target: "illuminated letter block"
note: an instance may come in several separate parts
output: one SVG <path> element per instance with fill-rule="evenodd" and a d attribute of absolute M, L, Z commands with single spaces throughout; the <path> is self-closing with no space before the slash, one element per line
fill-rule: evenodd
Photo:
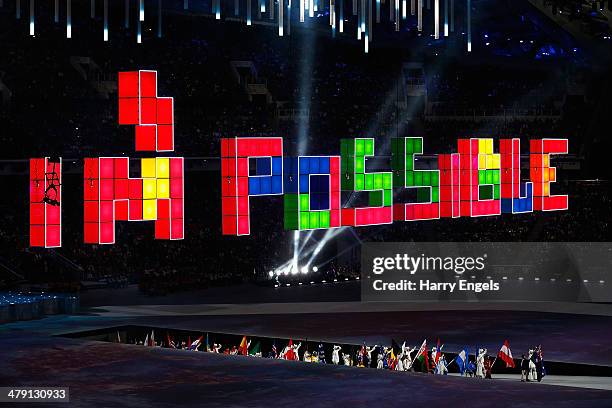
<path fill-rule="evenodd" d="M 135 151 L 174 151 L 174 132 L 173 97 L 157 97 L 157 71 L 142 71 L 120 72 L 118 83 L 119 107 L 119 125 L 135 125 L 136 129 L 135 140 Z"/>
<path fill-rule="evenodd" d="M 54 159 L 46 158 L 36 158 L 30 159 L 30 246 L 50 248 L 55 247 L 61 247 L 61 200 L 62 166 L 61 158 Z"/>
<path fill-rule="evenodd" d="M 459 177 L 460 172 L 459 167 L 459 154 L 455 153 L 453 154 L 440 154 L 438 157 L 438 163 L 440 174 L 440 217 L 447 218 L 458 218 L 460 214 L 459 188 L 460 184 Z"/>
<path fill-rule="evenodd" d="M 155 239 L 182 240 L 184 236 L 184 204 L 183 200 L 184 180 L 184 171 L 183 158 L 141 158 L 141 178 L 129 178 L 129 158 L 120 157 L 85 158 L 84 173 L 84 222 L 84 231 L 85 243 L 96 244 L 111 244 L 115 242 L 115 221 L 155 221 Z"/>
<path fill-rule="evenodd" d="M 393 185 L 392 172 L 382 172 L 370 173 L 365 171 L 365 158 L 374 156 L 374 138 L 358 138 L 354 139 L 341 139 L 341 189 L 345 191 L 368 192 L 369 206 L 362 208 L 341 208 L 341 226 L 362 226 L 388 224 L 393 223 L 393 200 L 392 189 Z"/>
<path fill-rule="evenodd" d="M 458 140 L 460 160 L 460 215 L 473 217 L 499 215 L 501 214 L 500 186 L 500 171 L 501 163 L 500 154 L 493 154 L 493 139 L 462 139 Z"/>
<path fill-rule="evenodd" d="M 415 170 L 415 155 L 423 154 L 423 139 L 420 137 L 392 138 L 392 167 L 394 171 L 394 177 L 393 184 L 397 187 L 403 187 L 416 190 L 416 203 L 397 203 L 393 205 L 394 220 L 403 221 L 429 220 L 440 218 L 440 170 Z"/>
<path fill-rule="evenodd" d="M 284 186 L 285 194 L 284 200 L 285 228 L 291 230 L 305 230 L 335 228 L 340 226 L 340 156 L 301 156 L 297 158 L 285 158 Z"/>
<path fill-rule="evenodd" d="M 510 213 L 515 214 L 533 212 L 533 182 L 521 183 L 520 152 L 520 139 L 516 138 L 513 139 L 504 139 L 500 140 L 501 171 L 501 208 L 503 213 Z"/>
<path fill-rule="evenodd" d="M 540 211 L 568 210 L 568 195 L 551 195 L 550 188 L 550 184 L 556 181 L 556 168 L 550 166 L 550 154 L 568 154 L 568 139 L 537 139 L 530 141 L 530 178 L 533 183 L 534 209 Z"/>
<path fill-rule="evenodd" d="M 250 235 L 250 196 L 283 195 L 283 164 L 282 160 L 283 150 L 282 138 L 278 137 L 262 138 L 225 138 L 221 140 L 222 205 L 222 234 L 227 235 Z M 249 163 L 250 158 L 254 160 L 252 167 Z M 254 168 L 255 173 L 251 174 L 250 167 Z"/>

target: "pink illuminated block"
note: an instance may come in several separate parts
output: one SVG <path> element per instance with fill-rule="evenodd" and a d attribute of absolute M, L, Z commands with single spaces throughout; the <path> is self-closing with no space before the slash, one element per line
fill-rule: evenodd
<path fill-rule="evenodd" d="M 95 159 L 85 159 L 84 175 L 85 197 L 84 231 L 85 243 L 96 244 L 111 244 L 115 242 L 115 222 L 119 220 L 124 221 L 139 221 L 152 216 L 143 213 L 143 178 L 129 178 L 129 158 L 104 157 Z M 183 195 L 183 158 L 167 158 L 169 162 L 169 175 L 170 197 L 153 198 L 156 206 L 155 219 L 146 219 L 155 222 L 155 237 L 159 239 L 182 239 L 184 234 Z M 89 190 L 96 189 L 99 184 L 98 195 Z M 99 177 L 93 178 L 96 173 Z"/>
<path fill-rule="evenodd" d="M 221 177 L 222 205 L 223 210 L 222 219 L 222 235 L 248 235 L 250 231 L 249 168 L 249 157 L 282 157 L 283 148 L 282 138 L 276 137 L 252 138 L 221 138 Z"/>
<path fill-rule="evenodd" d="M 62 186 L 62 163 L 61 158 L 57 161 L 52 161 L 47 157 L 43 158 L 34 158 L 30 160 L 30 196 L 29 200 L 30 214 L 30 246 L 50 248 L 55 247 L 61 247 L 61 210 L 62 196 L 61 192 Z"/>
<path fill-rule="evenodd" d="M 545 166 L 545 162 L 550 163 L 551 155 L 568 153 L 568 139 L 534 139 L 530 141 L 530 178 L 533 183 L 534 206 L 534 210 L 539 211 L 556 211 L 568 209 L 568 195 L 551 195 L 550 190 L 551 186 L 556 180 L 556 168 L 549 165 Z"/>

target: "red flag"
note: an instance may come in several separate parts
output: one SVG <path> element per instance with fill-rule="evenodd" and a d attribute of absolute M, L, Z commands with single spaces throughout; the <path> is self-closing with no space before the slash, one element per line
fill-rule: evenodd
<path fill-rule="evenodd" d="M 286 353 L 285 354 L 285 359 L 288 360 L 295 360 L 295 353 L 292 346 L 293 346 L 293 344 L 292 339 L 290 339 L 288 344 Z"/>
<path fill-rule="evenodd" d="M 434 366 L 437 366 L 441 353 L 440 346 L 440 340 L 438 337 L 437 341 L 436 352 L 435 357 Z"/>
<path fill-rule="evenodd" d="M 510 368 L 514 368 L 515 366 L 508 340 L 505 340 L 503 345 L 498 353 L 497 357 L 504 361 L 506 363 L 506 367 Z"/>
<path fill-rule="evenodd" d="M 238 352 L 242 355 L 248 355 L 248 344 L 246 336 L 243 336 L 243 338 L 240 344 Z"/>

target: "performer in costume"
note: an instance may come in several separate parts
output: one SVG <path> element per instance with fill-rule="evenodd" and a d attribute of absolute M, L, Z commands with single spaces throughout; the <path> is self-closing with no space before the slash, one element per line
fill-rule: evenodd
<path fill-rule="evenodd" d="M 447 375 L 448 373 L 447 362 L 446 362 L 444 354 L 441 354 L 436 365 L 436 371 L 435 373 L 439 375 Z"/>
<path fill-rule="evenodd" d="M 366 351 L 368 363 L 365 367 L 369 367 L 374 363 L 372 359 L 372 352 L 376 349 L 377 345 L 375 345 L 371 347 L 366 347 Z"/>
<path fill-rule="evenodd" d="M 338 365 L 340 361 L 340 357 L 339 353 L 342 348 L 340 346 L 336 345 L 334 345 L 332 353 L 332 363 Z"/>
<path fill-rule="evenodd" d="M 537 370 L 535 362 L 535 353 L 534 349 L 529 349 L 528 354 L 528 358 L 529 362 L 528 365 L 528 369 L 527 382 L 537 380 Z"/>
<path fill-rule="evenodd" d="M 324 346 L 321 342 L 318 347 L 318 361 L 325 364 L 326 363 L 325 356 L 325 351 Z"/>
<path fill-rule="evenodd" d="M 489 379 L 493 378 L 491 377 L 492 367 L 492 362 L 489 356 L 486 356 L 484 360 L 484 366 L 485 374 L 485 378 Z"/>
<path fill-rule="evenodd" d="M 380 346 L 378 351 L 377 358 L 377 369 L 383 369 L 385 364 L 384 363 L 384 358 L 385 358 L 384 354 L 384 350 L 382 346 Z"/>
<path fill-rule="evenodd" d="M 529 369 L 527 358 L 525 354 L 522 354 L 521 363 L 520 361 L 521 375 L 521 382 L 525 382 L 527 379 L 528 367 Z"/>
<path fill-rule="evenodd" d="M 476 361 L 476 377 L 483 378 L 485 378 L 485 370 L 484 363 L 485 357 L 487 353 L 487 349 L 479 349 Z"/>

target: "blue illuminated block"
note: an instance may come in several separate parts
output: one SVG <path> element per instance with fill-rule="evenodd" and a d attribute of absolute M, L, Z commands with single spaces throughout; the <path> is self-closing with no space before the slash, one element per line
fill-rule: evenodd
<path fill-rule="evenodd" d="M 533 198 L 532 200 L 533 192 L 533 183 L 521 183 L 520 186 L 521 196 L 526 196 L 523 198 L 513 198 L 513 213 L 520 213 L 529 212 L 533 211 Z"/>
<path fill-rule="evenodd" d="M 323 157 L 319 158 L 319 173 L 322 174 L 329 174 L 330 172 L 330 161 L 329 157 Z"/>
<path fill-rule="evenodd" d="M 309 174 L 310 172 L 310 158 L 308 157 L 300 157 L 299 166 L 299 170 L 300 174 Z"/>
<path fill-rule="evenodd" d="M 306 175 L 300 175 L 299 180 L 299 192 L 302 193 L 308 193 L 309 191 L 309 177 Z"/>
<path fill-rule="evenodd" d="M 507 198 L 506 199 L 502 198 L 501 201 L 501 212 L 504 213 L 513 213 L 513 199 Z"/>
<path fill-rule="evenodd" d="M 249 177 L 249 195 L 259 195 L 261 192 L 260 182 L 260 178 L 254 177 Z"/>
<path fill-rule="evenodd" d="M 309 173 L 312 174 L 314 174 L 321 173 L 319 169 L 319 158 L 317 157 L 311 157 L 309 161 L 310 163 Z"/>
<path fill-rule="evenodd" d="M 280 157 L 272 157 L 272 175 L 277 176 L 281 176 L 282 174 L 282 158 Z"/>
<path fill-rule="evenodd" d="M 260 180 L 260 190 L 261 194 L 271 194 L 272 190 L 272 178 L 273 177 L 270 176 L 266 177 L 261 177 Z"/>
<path fill-rule="evenodd" d="M 278 176 L 273 176 L 272 179 L 272 194 L 281 194 L 283 191 L 282 186 L 283 188 L 282 178 L 279 174 Z"/>
<path fill-rule="evenodd" d="M 270 175 L 272 174 L 271 167 L 271 158 L 256 158 L 256 175 L 261 176 L 265 176 Z"/>

